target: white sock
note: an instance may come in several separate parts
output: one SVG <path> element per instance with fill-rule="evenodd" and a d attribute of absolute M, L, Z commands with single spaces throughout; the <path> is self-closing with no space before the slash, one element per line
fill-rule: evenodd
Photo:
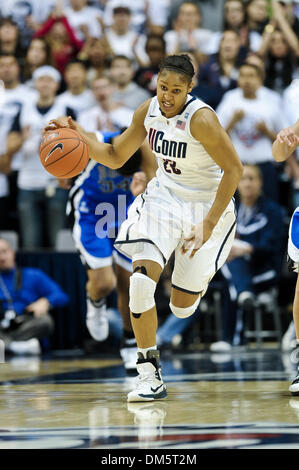
<path fill-rule="evenodd" d="M 138 352 L 141 352 L 142 353 L 144 358 L 146 358 L 147 352 L 147 351 L 152 350 L 157 350 L 157 345 L 154 345 L 154 346 L 147 348 L 138 348 Z"/>

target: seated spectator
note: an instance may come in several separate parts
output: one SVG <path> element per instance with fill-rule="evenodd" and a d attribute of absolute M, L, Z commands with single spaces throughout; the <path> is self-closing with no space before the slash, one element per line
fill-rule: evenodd
<path fill-rule="evenodd" d="M 16 189 L 14 181 L 12 177 L 16 176 L 22 157 L 21 152 L 17 152 L 19 145 L 19 139 L 12 138 L 9 143 L 7 140 L 8 135 L 15 118 L 26 103 L 36 100 L 36 93 L 24 84 L 21 84 L 19 79 L 20 73 L 20 68 L 17 59 L 12 55 L 0 55 L 0 90 L 1 94 L 0 105 L 0 134 L 1 148 L 0 153 L 2 162 L 1 166 L 0 181 L 0 197 L 5 207 L 4 213 L 1 210 L 1 217 L 0 226 L 6 229 L 14 224 L 12 212 L 16 212 Z M 9 183 L 11 180 L 11 190 L 9 193 Z M 9 174 L 9 178 L 5 175 Z M 4 86 L 1 86 L 1 81 Z"/>
<path fill-rule="evenodd" d="M 77 59 L 84 62 L 87 68 L 87 81 L 89 85 L 95 78 L 103 76 L 107 69 L 112 55 L 111 51 L 108 44 L 105 38 L 98 38 L 90 37 L 85 43 L 78 55 L 77 54 Z"/>
<path fill-rule="evenodd" d="M 268 4 L 267 0 L 249 0 L 246 5 L 247 19 L 247 25 L 250 32 L 254 31 L 260 35 L 262 35 L 265 27 L 269 20 Z"/>
<path fill-rule="evenodd" d="M 232 30 L 228 30 L 223 33 L 219 48 L 219 52 L 210 56 L 206 62 L 201 66 L 197 77 L 198 82 L 196 87 L 193 89 L 192 94 L 198 97 L 214 108 L 216 108 L 221 100 L 224 93 L 229 90 L 233 89 L 237 87 L 238 71 L 239 66 L 243 62 L 246 53 L 245 48 L 241 48 L 238 34 Z"/>
<path fill-rule="evenodd" d="M 57 96 L 56 102 L 73 110 L 76 116 L 80 113 L 91 108 L 96 104 L 94 96 L 91 90 L 87 86 L 87 72 L 85 63 L 75 60 L 68 63 L 65 68 L 64 77 L 67 87 L 66 91 Z"/>
<path fill-rule="evenodd" d="M 66 17 L 70 25 L 76 36 L 79 40 L 84 41 L 91 37 L 96 37 L 98 38 L 102 36 L 102 28 L 101 24 L 102 20 L 102 13 L 100 9 L 88 6 L 88 0 L 69 0 L 69 6 L 63 9 L 63 13 Z"/>
<path fill-rule="evenodd" d="M 129 126 L 133 116 L 133 110 L 118 103 L 113 99 L 113 94 L 115 90 L 115 84 L 111 77 L 107 76 L 103 76 L 94 80 L 91 84 L 91 88 L 94 94 L 96 101 L 96 106 L 89 110 L 78 115 L 78 122 L 89 132 L 95 132 L 99 130 L 103 132 L 115 132 Z"/>
<path fill-rule="evenodd" d="M 137 33 L 131 26 L 131 9 L 125 6 L 118 6 L 113 9 L 113 22 L 111 26 L 105 30 L 105 37 L 113 54 L 116 55 L 123 55 L 138 63 L 142 63 L 148 59 L 145 51 L 146 35 Z"/>
<path fill-rule="evenodd" d="M 264 59 L 266 73 L 265 84 L 266 86 L 280 93 L 289 85 L 295 77 L 297 61 L 299 56 L 299 42 L 295 35 L 291 33 L 294 38 L 295 45 L 291 47 L 290 42 L 284 32 L 277 28 L 266 32 L 264 36 L 263 43 L 259 51 L 259 55 Z"/>
<path fill-rule="evenodd" d="M 34 88 L 34 84 L 32 82 L 32 75 L 34 71 L 41 66 L 46 65 L 52 65 L 52 57 L 50 45 L 48 43 L 44 38 L 40 37 L 41 38 L 36 38 L 31 41 L 26 53 L 23 71 L 22 76 L 24 82 L 30 87 Z"/>
<path fill-rule="evenodd" d="M 35 38 L 45 37 L 50 46 L 53 65 L 63 74 L 66 64 L 78 54 L 83 45 L 83 41 L 77 37 L 73 28 L 70 24 L 67 17 L 63 13 L 61 9 L 57 8 L 52 12 L 51 16 L 42 27 L 35 32 L 34 37 Z"/>
<path fill-rule="evenodd" d="M 10 230 L 12 224 L 10 218 L 11 200 L 14 195 L 9 194 L 9 182 L 7 179 L 6 175 L 10 175 L 12 170 L 12 159 L 14 155 L 19 149 L 20 140 L 18 138 L 14 138 L 14 136 L 8 136 L 5 147 L 0 154 L 0 215 L 1 213 L 0 222 L 0 230 Z M 0 107 L 0 116 L 1 114 L 1 105 Z"/>
<path fill-rule="evenodd" d="M 261 42 L 261 35 L 255 31 L 250 31 L 246 22 L 246 10 L 245 3 L 241 0 L 226 0 L 224 6 L 224 30 L 232 30 L 236 32 L 239 37 L 240 45 L 247 48 L 248 50 L 255 51 L 259 49 Z M 221 33 L 218 33 L 219 37 L 219 43 L 221 38 Z"/>
<path fill-rule="evenodd" d="M 35 31 L 45 22 L 58 0 L 41 0 L 43 1 L 29 0 L 24 1 L 20 0 L 8 0 L 0 2 L 0 17 L 10 18 L 18 25 L 22 47 L 27 48 Z"/>
<path fill-rule="evenodd" d="M 243 174 L 238 186 L 237 219 L 236 238 L 227 261 L 221 270 L 228 283 L 231 297 L 231 302 L 229 306 L 223 309 L 223 322 L 227 331 L 232 331 L 233 335 L 229 338 L 224 336 L 223 341 L 232 344 L 236 320 L 235 315 L 236 311 L 235 307 L 241 308 L 245 314 L 249 315 L 253 314 L 254 303 L 257 294 L 264 292 L 277 285 L 280 275 L 285 233 L 283 222 L 284 218 L 284 212 L 280 205 L 264 196 L 262 192 L 262 176 L 258 166 L 245 164 Z M 217 346 L 213 345 L 212 350 L 217 350 Z"/>
<path fill-rule="evenodd" d="M 134 75 L 134 71 L 131 60 L 125 56 L 119 55 L 113 58 L 109 70 L 109 74 L 115 82 L 116 88 L 113 94 L 113 97 L 115 101 L 125 106 L 134 110 L 142 103 L 152 96 L 151 94 L 143 88 L 139 86 L 134 82 L 132 80 Z"/>
<path fill-rule="evenodd" d="M 298 1 L 296 0 L 280 0 L 279 2 L 275 2 L 279 4 L 278 8 L 278 12 L 280 7 L 283 11 L 282 17 L 283 15 L 291 27 L 298 39 L 299 37 L 299 22 L 298 5 Z"/>
<path fill-rule="evenodd" d="M 103 18 L 103 22 L 106 27 L 111 27 L 113 23 L 113 17 L 114 9 L 120 7 L 124 7 L 130 9 L 131 13 L 131 24 L 134 31 L 138 33 L 142 33 L 145 30 L 146 26 L 148 4 L 146 0 L 136 0 L 133 2 L 130 0 L 109 0 L 106 4 L 104 11 Z"/>
<path fill-rule="evenodd" d="M 149 59 L 149 63 L 143 64 L 137 71 L 134 79 L 138 85 L 144 88 L 149 91 L 152 96 L 154 96 L 156 91 L 157 78 L 159 71 L 159 65 L 162 60 L 165 56 L 166 52 L 166 44 L 164 39 L 162 36 L 154 34 L 149 34 L 147 38 L 145 49 Z"/>
<path fill-rule="evenodd" d="M 282 128 L 282 111 L 278 101 L 271 99 L 268 95 L 259 92 L 263 84 L 263 75 L 261 69 L 251 64 L 243 64 L 239 69 L 238 88 L 225 93 L 216 111 L 222 125 L 229 134 L 240 158 L 242 163 L 253 164 L 258 164 L 263 174 L 263 190 L 265 195 L 277 201 L 279 196 L 278 191 L 278 175 L 276 166 L 272 156 L 272 144 L 276 137 L 277 132 Z"/>
<path fill-rule="evenodd" d="M 177 54 L 181 52 L 193 52 L 199 64 L 201 64 L 206 60 L 206 56 L 218 52 L 218 46 L 215 41 L 215 34 L 213 31 L 201 28 L 200 27 L 201 16 L 198 4 L 191 2 L 185 2 L 180 5 L 177 16 L 174 23 L 173 29 L 165 33 L 164 37 L 166 44 L 166 50 L 167 54 Z"/>
<path fill-rule="evenodd" d="M 62 115 L 74 115 L 73 111 L 65 106 L 56 102 L 56 94 L 60 81 L 60 73 L 51 66 L 44 66 L 35 70 L 33 78 L 38 95 L 37 101 L 26 104 L 14 121 L 10 137 L 15 135 L 20 137 L 20 144 L 22 152 L 22 163 L 18 175 L 18 207 L 21 237 L 23 247 L 27 249 L 33 249 L 44 246 L 51 247 L 55 246 L 56 236 L 59 230 L 65 228 L 66 224 L 65 207 L 68 194 L 66 190 L 57 187 L 57 180 L 44 169 L 40 162 L 39 150 L 41 131 L 50 120 Z"/>
<path fill-rule="evenodd" d="M 68 297 L 55 282 L 39 269 L 33 268 L 21 268 L 16 264 L 14 251 L 6 240 L 0 238 L 0 339 L 4 342 L 6 351 L 16 354 L 38 354 L 41 352 L 40 341 L 49 336 L 54 331 L 54 323 L 50 313 L 51 309 L 57 307 L 61 307 L 67 304 Z"/>
<path fill-rule="evenodd" d="M 22 46 L 20 41 L 18 25 L 9 18 L 2 18 L 0 21 L 0 54 L 4 54 L 13 55 L 18 59 L 19 63 L 23 62 L 25 54 L 25 51 Z"/>

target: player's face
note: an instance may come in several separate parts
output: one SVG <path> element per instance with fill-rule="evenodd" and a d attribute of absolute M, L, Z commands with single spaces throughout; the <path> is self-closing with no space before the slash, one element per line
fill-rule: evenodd
<path fill-rule="evenodd" d="M 157 84 L 157 96 L 160 108 L 162 112 L 165 116 L 169 118 L 179 114 L 181 110 L 185 104 L 187 94 L 191 91 L 193 86 L 193 82 L 189 83 L 188 79 L 183 74 L 164 70 L 159 73 Z"/>
<path fill-rule="evenodd" d="M 5 240 L 0 239 L 0 271 L 3 271 L 8 270 L 13 268 L 15 264 L 15 257 L 14 252 L 9 245 Z"/>
<path fill-rule="evenodd" d="M 259 173 L 256 168 L 245 165 L 243 171 L 243 175 L 239 183 L 238 188 L 239 193 L 242 198 L 247 198 L 256 199 L 260 196 L 261 192 L 262 182 Z"/>

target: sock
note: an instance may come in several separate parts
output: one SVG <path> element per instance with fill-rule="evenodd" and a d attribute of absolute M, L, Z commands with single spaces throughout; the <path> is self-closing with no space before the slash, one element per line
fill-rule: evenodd
<path fill-rule="evenodd" d="M 146 358 L 147 352 L 147 351 L 152 350 L 157 350 L 157 345 L 154 345 L 154 346 L 147 348 L 138 348 L 138 352 L 141 352 L 142 353 L 144 358 Z"/>

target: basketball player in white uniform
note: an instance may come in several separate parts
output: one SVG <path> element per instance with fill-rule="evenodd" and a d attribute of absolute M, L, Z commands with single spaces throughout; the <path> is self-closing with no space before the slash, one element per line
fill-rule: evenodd
<path fill-rule="evenodd" d="M 157 316 L 154 297 L 156 286 L 161 273 L 171 254 L 175 251 L 175 263 L 172 279 L 170 307 L 175 316 L 186 318 L 194 313 L 212 278 L 225 261 L 231 248 L 235 231 L 235 216 L 232 198 L 242 174 L 242 165 L 227 134 L 221 126 L 214 111 L 207 105 L 189 94 L 193 86 L 192 78 L 195 72 L 188 55 L 167 56 L 161 65 L 157 86 L 157 96 L 148 100 L 136 109 L 132 122 L 128 129 L 110 145 L 98 142 L 95 136 L 87 133 L 69 118 L 62 117 L 51 122 L 47 128 L 70 126 L 78 130 L 89 143 L 90 157 L 111 168 L 120 168 L 137 149 L 147 137 L 158 162 L 157 174 L 149 183 L 145 192 L 136 198 L 129 211 L 128 218 L 121 227 L 114 246 L 133 260 L 133 273 L 130 279 L 130 307 L 132 324 L 138 347 L 137 369 L 139 374 L 138 385 L 128 395 L 128 401 L 149 401 L 166 397 L 166 387 L 162 379 L 156 340 Z"/>
<path fill-rule="evenodd" d="M 278 134 L 276 139 L 273 143 L 272 150 L 273 155 L 276 161 L 281 162 L 287 160 L 299 146 L 299 118 L 294 125 L 281 130 Z M 290 224 L 288 246 L 289 268 L 292 271 L 299 273 L 299 207 L 297 207 L 294 212 Z M 293 305 L 293 316 L 296 334 L 296 342 L 298 348 L 299 342 L 299 276 L 298 274 Z M 299 367 L 298 370 L 297 375 L 290 386 L 289 391 L 294 395 L 299 395 Z M 298 353 L 297 356 L 297 361 L 298 359 Z"/>

